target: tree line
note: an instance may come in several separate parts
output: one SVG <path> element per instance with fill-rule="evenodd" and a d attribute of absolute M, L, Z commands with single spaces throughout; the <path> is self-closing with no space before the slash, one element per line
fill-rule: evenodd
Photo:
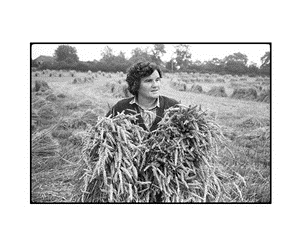
<path fill-rule="evenodd" d="M 125 72 L 134 63 L 141 60 L 154 62 L 160 66 L 164 72 L 192 72 L 226 74 L 236 75 L 261 76 L 270 76 L 270 52 L 266 52 L 261 58 L 262 65 L 259 68 L 255 63 L 248 64 L 248 58 L 246 55 L 239 52 L 227 56 L 222 59 L 216 58 L 204 62 L 191 60 L 192 55 L 189 44 L 180 44 L 175 46 L 175 51 L 172 58 L 168 61 L 165 62 L 161 59 L 166 52 L 164 44 L 154 44 L 152 48 L 142 49 L 138 47 L 131 51 L 131 57 L 127 59 L 124 52 L 120 51 L 116 56 L 113 52 L 113 49 L 107 46 L 105 48 L 101 53 L 101 59 L 92 61 L 79 61 L 76 48 L 68 45 L 61 45 L 55 50 L 54 57 L 55 61 L 51 62 L 44 62 L 40 64 L 32 60 L 32 66 L 40 70 L 48 69 L 53 70 L 63 70 L 90 71 L 95 72 L 99 71 L 106 72 Z"/>

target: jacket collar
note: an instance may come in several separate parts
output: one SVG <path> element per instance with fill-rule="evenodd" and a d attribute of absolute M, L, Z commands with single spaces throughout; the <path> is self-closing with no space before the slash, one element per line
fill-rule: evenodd
<path fill-rule="evenodd" d="M 140 108 L 145 109 L 144 107 L 143 107 L 139 104 L 136 96 L 132 97 L 134 98 L 128 103 L 131 104 L 135 104 L 139 106 Z M 155 106 L 151 107 L 150 109 L 146 109 L 146 110 L 150 110 L 156 108 L 160 108 L 160 96 L 159 96 L 156 101 L 156 102 Z"/>

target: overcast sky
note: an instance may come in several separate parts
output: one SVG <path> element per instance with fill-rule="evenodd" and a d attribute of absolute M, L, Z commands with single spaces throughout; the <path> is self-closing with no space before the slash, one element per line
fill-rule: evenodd
<path fill-rule="evenodd" d="M 233 53 L 240 52 L 247 55 L 248 59 L 248 63 L 255 62 L 258 66 L 262 65 L 260 59 L 266 51 L 270 51 L 270 48 L 268 44 L 189 44 L 192 55 L 192 61 L 198 60 L 202 61 L 210 60 L 215 57 L 221 59 Z M 67 44 L 76 48 L 78 57 L 80 61 L 87 61 L 100 60 L 102 50 L 107 46 L 111 47 L 116 55 L 121 51 L 125 52 L 126 59 L 130 57 L 132 49 L 139 47 L 143 49 L 148 48 L 146 47 L 152 48 L 154 44 Z M 41 55 L 53 56 L 54 52 L 60 44 L 34 44 L 32 47 L 32 58 L 34 59 Z M 175 49 L 176 44 L 165 44 L 165 48 L 167 52 L 162 59 L 165 61 L 170 60 Z"/>

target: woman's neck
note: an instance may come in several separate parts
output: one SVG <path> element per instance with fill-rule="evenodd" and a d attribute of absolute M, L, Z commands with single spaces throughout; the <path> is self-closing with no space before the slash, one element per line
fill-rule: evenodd
<path fill-rule="evenodd" d="M 158 100 L 156 99 L 152 99 L 154 98 L 150 99 L 148 98 L 144 98 L 141 96 L 137 96 L 137 100 L 138 104 L 147 109 L 148 109 L 154 106 L 156 101 Z"/>

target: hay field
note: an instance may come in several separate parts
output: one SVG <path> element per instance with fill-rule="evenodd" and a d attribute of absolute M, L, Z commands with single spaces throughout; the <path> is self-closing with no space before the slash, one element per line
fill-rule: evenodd
<path fill-rule="evenodd" d="M 104 116 L 111 106 L 121 99 L 122 93 L 114 94 L 108 86 L 112 81 L 119 82 L 125 81 L 125 76 L 120 74 L 97 74 L 91 82 L 73 83 L 74 77 L 65 72 L 60 76 L 49 76 L 49 74 L 32 74 L 32 86 L 39 80 L 45 81 L 50 89 L 43 92 L 32 92 L 32 111 L 31 115 L 32 123 L 32 142 L 39 138 L 44 141 L 37 141 L 36 147 L 32 149 L 31 172 L 31 202 L 74 202 L 74 188 L 76 180 L 76 169 L 80 156 L 83 139 L 88 128 L 96 123 L 98 116 Z M 179 100 L 182 104 L 189 105 L 197 104 L 214 116 L 221 127 L 227 140 L 225 145 L 220 147 L 219 155 L 225 170 L 240 176 L 242 186 L 240 194 L 244 202 L 270 202 L 270 104 L 265 102 L 237 99 L 229 97 L 219 97 L 208 95 L 207 92 L 214 86 L 224 86 L 226 94 L 229 96 L 234 92 L 233 83 L 243 86 L 252 87 L 265 81 L 256 81 L 256 79 L 238 79 L 232 82 L 230 77 L 214 76 L 214 81 L 198 81 L 190 82 L 186 81 L 187 91 L 178 90 L 172 86 L 172 81 L 179 79 L 177 75 L 167 74 L 162 82 L 161 94 Z M 197 93 L 189 91 L 190 86 L 196 83 L 202 86 L 204 93 Z M 86 77 L 91 73 L 76 73 L 76 77 Z M 264 87 L 269 87 L 267 84 L 259 84 Z"/>

